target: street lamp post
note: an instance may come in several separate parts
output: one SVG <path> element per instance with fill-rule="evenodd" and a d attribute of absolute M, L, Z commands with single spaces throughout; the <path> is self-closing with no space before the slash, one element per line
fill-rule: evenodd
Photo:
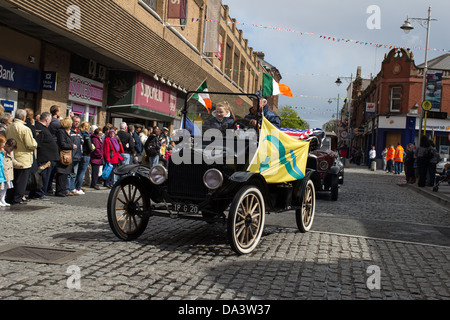
<path fill-rule="evenodd" d="M 425 54 L 425 63 L 423 75 L 422 94 L 422 103 L 426 98 L 426 88 L 428 68 L 428 51 L 430 32 L 430 21 L 437 21 L 437 19 L 431 19 L 431 6 L 429 6 L 428 11 L 428 16 L 426 19 L 422 18 L 413 18 L 407 17 L 407 19 L 404 23 L 400 28 L 406 33 L 414 29 L 410 22 L 410 20 L 416 21 L 423 27 L 427 29 L 426 43 Z M 422 131 L 423 113 L 423 109 L 421 108 L 419 120 L 420 121 L 419 126 L 419 138 Z M 425 24 L 426 26 L 422 25 Z"/>

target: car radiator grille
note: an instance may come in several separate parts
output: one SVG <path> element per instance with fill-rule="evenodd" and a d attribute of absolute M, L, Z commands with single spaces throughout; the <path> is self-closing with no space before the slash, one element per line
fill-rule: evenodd
<path fill-rule="evenodd" d="M 207 195 L 208 191 L 203 182 L 203 177 L 208 168 L 206 164 L 182 164 L 176 165 L 170 162 L 168 172 L 168 189 L 169 195 L 173 197 L 202 199 Z"/>

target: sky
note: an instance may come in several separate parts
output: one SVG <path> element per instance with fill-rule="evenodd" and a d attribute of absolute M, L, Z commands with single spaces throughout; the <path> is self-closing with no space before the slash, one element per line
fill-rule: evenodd
<path fill-rule="evenodd" d="M 249 45 L 255 51 L 265 52 L 265 60 L 276 67 L 282 75 L 281 83 L 288 85 L 293 92 L 294 98 L 280 96 L 279 106 L 290 105 L 296 110 L 300 117 L 308 122 L 311 128 L 320 128 L 336 114 L 337 107 L 342 108 L 351 77 L 356 75 L 357 67 L 361 67 L 362 77 L 367 79 L 378 74 L 384 57 L 391 49 L 384 46 L 412 47 L 416 65 L 422 64 L 425 60 L 426 29 L 416 21 L 411 21 L 414 29 L 406 35 L 400 27 L 408 17 L 426 19 L 428 15 L 428 7 L 431 6 L 431 18 L 438 21 L 431 21 L 428 60 L 450 52 L 450 40 L 447 23 L 450 19 L 450 1 L 446 0 L 320 0 L 308 1 L 280 0 L 276 1 L 262 0 L 222 0 L 222 5 L 228 5 L 230 17 L 236 19 L 238 29 L 243 30 L 243 37 L 249 41 Z M 343 83 L 339 88 L 335 83 L 339 76 Z"/>

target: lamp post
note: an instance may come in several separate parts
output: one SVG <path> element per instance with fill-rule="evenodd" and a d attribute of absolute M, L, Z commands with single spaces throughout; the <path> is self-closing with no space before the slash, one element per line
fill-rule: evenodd
<path fill-rule="evenodd" d="M 414 28 L 410 22 L 410 20 L 416 21 L 423 27 L 427 29 L 426 43 L 425 54 L 425 63 L 423 75 L 422 94 L 422 103 L 426 98 L 426 88 L 428 68 L 428 51 L 430 32 L 430 21 L 437 21 L 437 19 L 431 19 L 431 6 L 429 6 L 428 11 L 428 18 L 411 18 L 407 16 L 407 18 L 402 26 L 400 27 L 406 34 L 413 30 Z M 420 113 L 419 122 L 420 120 L 419 127 L 419 138 L 422 131 L 423 113 L 423 109 L 421 109 Z"/>
<path fill-rule="evenodd" d="M 339 140 L 340 136 L 339 129 L 339 104 L 340 96 L 339 93 L 337 98 L 330 98 L 328 102 L 330 104 L 331 104 L 333 99 L 337 101 L 337 105 L 336 120 L 336 133 L 338 138 L 337 141 L 339 146 Z"/>
<path fill-rule="evenodd" d="M 350 81 L 350 101 L 347 100 L 347 120 L 348 118 L 347 128 L 348 136 L 352 135 L 351 134 L 351 106 L 353 98 L 353 74 L 351 74 L 351 77 L 342 77 L 338 77 L 335 83 L 338 87 L 342 85 L 343 82 L 342 82 L 341 78 L 343 78 L 345 80 Z M 349 138 L 350 142 L 350 148 L 352 143 L 351 138 Z M 347 98 L 348 100 L 348 96 L 347 94 Z"/>

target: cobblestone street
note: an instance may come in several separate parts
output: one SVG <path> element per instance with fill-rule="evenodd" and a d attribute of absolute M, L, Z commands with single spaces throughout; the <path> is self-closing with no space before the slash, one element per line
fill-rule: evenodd
<path fill-rule="evenodd" d="M 245 300 L 316 299 L 450 299 L 450 275 L 448 267 L 450 258 L 450 210 L 406 188 L 397 185 L 399 176 L 370 172 L 364 167 L 352 167 L 345 171 L 345 183 L 341 187 L 338 202 L 330 201 L 327 194 L 318 196 L 313 232 L 300 234 L 295 226 L 294 212 L 268 216 L 263 237 L 257 249 L 247 256 L 236 256 L 229 247 L 225 234 L 225 226 L 218 224 L 212 225 L 201 222 L 153 217 L 145 233 L 135 242 L 118 241 L 109 228 L 105 206 L 108 190 L 90 191 L 84 196 L 59 199 L 51 196 L 51 201 L 34 201 L 18 210 L 14 208 L 0 210 L 0 259 L 2 246 L 20 245 L 48 247 L 81 252 L 71 260 L 58 264 L 0 260 L 0 299 L 136 299 L 176 299 Z"/>

